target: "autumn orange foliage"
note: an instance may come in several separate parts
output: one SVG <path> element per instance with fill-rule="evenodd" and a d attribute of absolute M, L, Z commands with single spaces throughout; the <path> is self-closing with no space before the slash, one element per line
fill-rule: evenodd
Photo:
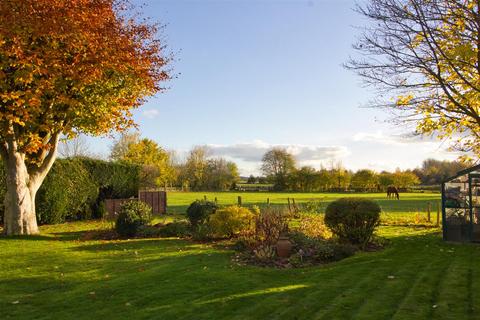
<path fill-rule="evenodd" d="M 0 154 L 7 167 L 13 166 L 13 159 L 23 159 L 31 177 L 44 177 L 55 157 L 55 151 L 59 135 L 71 135 L 80 132 L 95 135 L 104 134 L 114 130 L 121 130 L 132 126 L 131 110 L 141 105 L 145 98 L 164 90 L 161 84 L 170 78 L 167 66 L 171 59 L 170 55 L 165 54 L 166 47 L 157 37 L 162 28 L 132 12 L 132 7 L 127 1 L 103 0 L 1 0 L 0 5 Z"/>

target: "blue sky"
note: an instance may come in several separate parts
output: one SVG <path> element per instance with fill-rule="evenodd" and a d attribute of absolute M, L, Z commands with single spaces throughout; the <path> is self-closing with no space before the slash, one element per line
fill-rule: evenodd
<path fill-rule="evenodd" d="M 362 87 L 359 77 L 341 66 L 353 53 L 352 44 L 358 31 L 353 27 L 364 25 L 365 21 L 353 9 L 355 1 L 343 0 L 280 1 L 272 0 L 142 0 L 137 3 L 146 3 L 145 14 L 155 20 L 167 24 L 164 35 L 170 50 L 175 53 L 176 60 L 172 66 L 178 77 L 170 82 L 168 91 L 149 100 L 147 104 L 135 112 L 135 119 L 143 136 L 153 139 L 165 148 L 179 150 L 180 155 L 194 145 L 210 145 L 213 154 L 237 161 L 243 174 L 257 173 L 262 153 L 272 146 L 282 145 L 294 153 L 300 163 L 318 167 L 338 160 L 351 169 L 368 168 L 377 170 L 416 167 L 427 157 L 455 159 L 456 155 L 447 153 L 438 141 L 427 139 L 403 139 L 404 129 L 385 123 L 389 115 L 379 110 L 362 108 L 374 95 L 374 91 Z M 96 139 L 92 145 L 93 152 L 107 154 L 111 139 Z"/>

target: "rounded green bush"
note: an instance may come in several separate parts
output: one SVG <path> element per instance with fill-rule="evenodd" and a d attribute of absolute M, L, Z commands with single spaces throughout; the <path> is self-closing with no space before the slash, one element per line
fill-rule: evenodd
<path fill-rule="evenodd" d="M 247 208 L 235 205 L 224 208 L 218 210 L 210 216 L 208 223 L 214 236 L 221 238 L 226 237 L 230 238 L 242 232 L 251 229 L 253 229 L 255 220 L 255 215 L 252 211 Z"/>
<path fill-rule="evenodd" d="M 190 222 L 192 226 L 196 226 L 202 224 L 207 220 L 210 215 L 215 213 L 218 208 L 218 206 L 215 202 L 203 200 L 196 200 L 188 207 L 187 211 L 187 215 Z"/>
<path fill-rule="evenodd" d="M 139 229 L 144 226 L 149 224 L 152 219 L 152 209 L 149 205 L 145 203 L 140 201 L 133 200 L 127 202 L 122 205 L 118 214 L 115 227 L 118 234 L 123 237 L 130 237 L 135 236 Z"/>
<path fill-rule="evenodd" d="M 371 200 L 359 198 L 342 198 L 330 203 L 326 209 L 325 218 L 325 223 L 338 238 L 342 241 L 357 245 L 366 245 L 370 240 L 376 227 L 379 225 L 381 208 L 377 203 Z"/>

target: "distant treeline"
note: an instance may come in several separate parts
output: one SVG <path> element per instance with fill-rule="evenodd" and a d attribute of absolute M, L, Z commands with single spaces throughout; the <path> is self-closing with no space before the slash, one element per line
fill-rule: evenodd
<path fill-rule="evenodd" d="M 340 164 L 333 165 L 328 168 L 314 168 L 310 166 L 299 166 L 294 156 L 285 149 L 279 148 L 274 148 L 265 153 L 262 159 L 261 171 L 263 175 L 256 177 L 252 175 L 246 180 L 240 178 L 237 165 L 233 162 L 220 157 L 212 157 L 207 146 L 196 146 L 192 148 L 184 159 L 179 159 L 174 152 L 165 150 L 152 140 L 143 138 L 136 134 L 127 133 L 118 138 L 112 147 L 110 159 L 118 163 L 135 164 L 141 167 L 139 180 L 140 188 L 164 188 L 188 191 L 220 191 L 245 189 L 245 184 L 237 188 L 237 184 L 242 183 L 265 185 L 269 183 L 270 187 L 257 188 L 258 190 L 271 189 L 278 191 L 327 192 L 332 191 L 358 191 L 365 192 L 382 191 L 391 185 L 401 189 L 407 189 L 422 185 L 428 188 L 436 188 L 441 182 L 470 165 L 456 161 L 440 161 L 432 159 L 425 160 L 420 168 L 408 170 L 397 170 L 393 172 L 377 172 L 367 169 L 363 169 L 356 171 L 348 170 Z"/>

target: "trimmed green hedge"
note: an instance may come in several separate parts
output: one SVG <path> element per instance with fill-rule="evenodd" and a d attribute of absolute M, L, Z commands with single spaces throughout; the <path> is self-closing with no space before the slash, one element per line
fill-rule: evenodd
<path fill-rule="evenodd" d="M 42 224 L 53 224 L 67 221 L 100 218 L 105 214 L 105 209 L 102 203 L 105 198 L 125 198 L 136 197 L 138 192 L 140 167 L 135 165 L 85 158 L 72 158 L 70 159 L 58 159 L 55 163 L 38 192 L 36 198 L 36 208 L 38 221 Z M 3 200 L 6 190 L 4 169 L 0 164 L 0 222 L 3 217 Z"/>

